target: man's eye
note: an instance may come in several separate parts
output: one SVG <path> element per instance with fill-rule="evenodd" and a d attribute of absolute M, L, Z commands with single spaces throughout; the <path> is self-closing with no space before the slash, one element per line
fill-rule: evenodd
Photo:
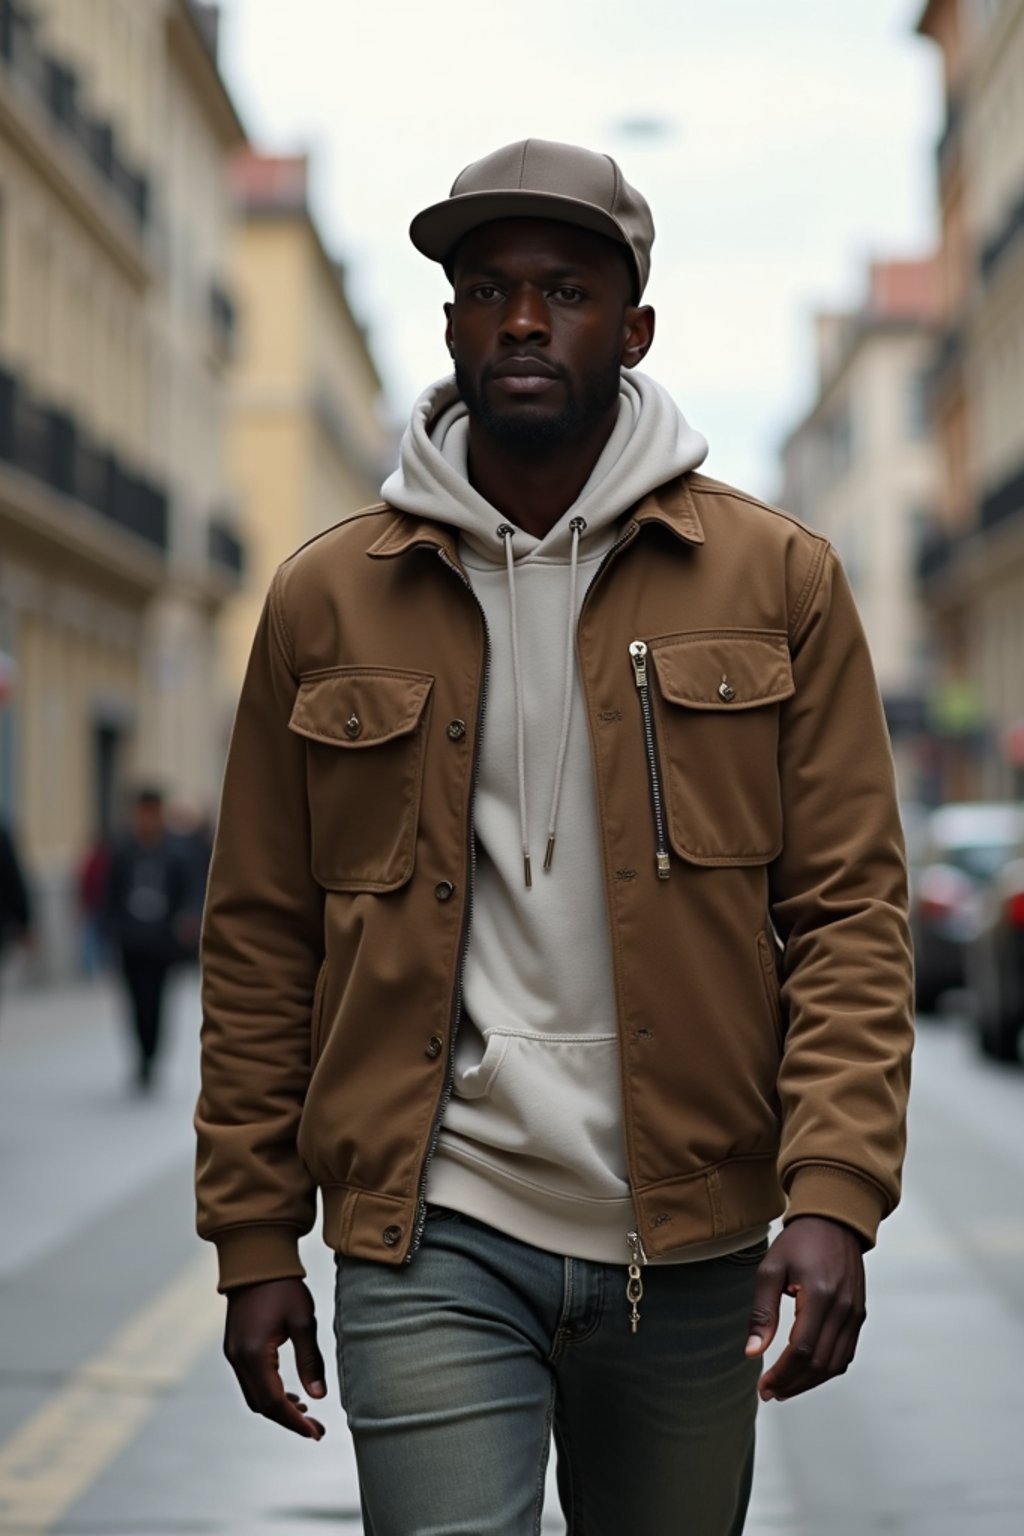
<path fill-rule="evenodd" d="M 583 296 L 581 290 L 576 287 L 569 285 L 564 285 L 555 290 L 554 296 L 564 302 L 578 302 Z"/>
<path fill-rule="evenodd" d="M 482 284 L 476 286 L 473 290 L 474 296 L 485 301 L 490 301 L 500 296 L 499 291 L 496 286 L 489 284 Z"/>

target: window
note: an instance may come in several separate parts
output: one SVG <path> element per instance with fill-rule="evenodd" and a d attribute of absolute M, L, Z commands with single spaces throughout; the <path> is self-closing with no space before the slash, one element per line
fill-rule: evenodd
<path fill-rule="evenodd" d="M 6 313 L 8 265 L 7 250 L 7 229 L 5 188 L 0 182 L 0 335 L 5 331 L 4 321 Z"/>
<path fill-rule="evenodd" d="M 930 400 L 929 374 L 924 371 L 916 371 L 909 375 L 907 382 L 906 405 L 907 412 L 906 423 L 909 437 L 915 440 L 925 439 L 931 435 L 932 427 Z"/>

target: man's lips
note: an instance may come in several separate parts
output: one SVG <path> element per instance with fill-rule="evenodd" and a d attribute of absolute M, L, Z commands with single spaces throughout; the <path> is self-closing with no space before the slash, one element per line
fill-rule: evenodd
<path fill-rule="evenodd" d="M 531 357 L 515 357 L 506 359 L 491 370 L 491 378 L 504 393 L 520 395 L 544 393 L 560 380 L 556 369 L 545 360 Z"/>

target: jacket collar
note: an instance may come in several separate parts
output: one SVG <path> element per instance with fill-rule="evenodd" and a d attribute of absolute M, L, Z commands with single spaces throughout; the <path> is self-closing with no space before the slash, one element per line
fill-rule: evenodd
<path fill-rule="evenodd" d="M 430 546 L 442 551 L 452 560 L 457 562 L 457 534 L 454 528 L 427 518 L 420 518 L 391 507 L 393 519 L 379 539 L 368 548 L 367 553 L 372 558 L 389 558 L 401 555 L 416 547 Z"/>
<path fill-rule="evenodd" d="M 690 474 L 684 474 L 647 494 L 633 508 L 631 521 L 640 526 L 649 523 L 660 523 L 682 542 L 697 545 L 704 543 L 704 534 L 690 484 Z M 390 558 L 427 545 L 442 551 L 451 561 L 458 563 L 456 529 L 431 519 L 419 518 L 394 509 L 394 518 L 377 541 L 368 548 L 367 554 L 374 558 Z"/>
<path fill-rule="evenodd" d="M 703 529 L 697 510 L 691 486 L 691 473 L 686 473 L 657 488 L 642 499 L 633 510 L 633 521 L 640 525 L 653 522 L 659 522 L 683 542 L 696 545 L 704 544 L 705 538 Z"/>

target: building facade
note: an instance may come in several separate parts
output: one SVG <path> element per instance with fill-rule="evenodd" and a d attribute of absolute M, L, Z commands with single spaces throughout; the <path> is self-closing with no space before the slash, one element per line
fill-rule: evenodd
<path fill-rule="evenodd" d="M 917 27 L 941 49 L 947 118 L 936 152 L 943 275 L 943 332 L 933 363 L 932 400 L 940 443 L 942 472 L 930 539 L 921 566 L 923 590 L 934 623 L 943 674 L 934 710 L 945 795 L 1005 796 L 1024 793 L 1024 760 L 1018 760 L 1024 720 L 1024 322 L 1024 0 L 928 0 Z"/>
<path fill-rule="evenodd" d="M 829 537 L 842 559 L 863 620 L 895 746 L 902 794 L 913 799 L 918 791 L 918 751 L 930 678 L 930 651 L 916 580 L 918 543 L 936 493 L 937 460 L 926 392 L 936 330 L 937 276 L 934 260 L 872 263 L 865 302 L 856 312 L 819 314 L 816 318 L 817 392 L 810 409 L 783 443 L 783 505 Z"/>
<path fill-rule="evenodd" d="M 233 693 L 240 683 L 263 598 L 276 566 L 304 541 L 379 497 L 380 482 L 391 466 L 395 439 L 385 420 L 380 382 L 366 336 L 349 308 L 342 268 L 327 252 L 309 209 L 306 158 L 274 157 L 243 150 L 235 159 L 232 175 L 236 212 L 231 273 L 240 313 L 240 341 L 232 375 L 229 458 L 244 510 L 246 565 L 243 587 L 223 615 L 225 689 Z"/>
<path fill-rule="evenodd" d="M 227 289 L 231 209 L 226 166 L 245 136 L 216 67 L 214 13 L 184 0 L 0 0 L 0 650 L 13 659 L 15 686 L 0 716 L 0 813 L 15 825 L 32 879 L 39 918 L 36 964 L 50 974 L 73 967 L 75 872 L 89 843 L 115 825 L 124 791 L 143 778 L 198 808 L 211 804 L 220 775 L 222 700 L 215 696 L 210 661 L 219 611 L 236 584 L 241 550 L 232 526 L 223 430 L 234 311 Z"/>

